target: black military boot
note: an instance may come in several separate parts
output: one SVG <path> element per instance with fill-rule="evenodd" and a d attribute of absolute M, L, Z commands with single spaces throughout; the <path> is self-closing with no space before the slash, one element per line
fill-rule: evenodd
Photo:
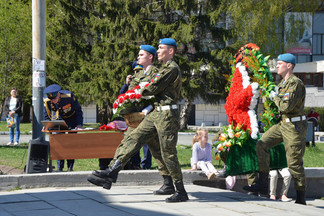
<path fill-rule="evenodd" d="M 122 163 L 118 160 L 116 160 L 112 167 L 108 167 L 106 170 L 102 171 L 93 171 L 92 175 L 86 179 L 88 180 L 88 181 L 98 186 L 102 186 L 104 188 L 109 190 L 111 187 L 112 183 L 114 183 L 117 181 L 118 173 L 122 168 Z"/>
<path fill-rule="evenodd" d="M 95 172 L 91 173 L 95 176 L 106 180 L 111 182 L 115 183 L 117 179 L 119 171 L 122 169 L 122 162 L 117 159 L 113 165 L 112 167 L 109 167 L 103 171 Z"/>
<path fill-rule="evenodd" d="M 306 205 L 305 196 L 305 191 L 298 191 L 297 189 L 296 194 L 297 192 L 297 197 L 295 203 L 299 204 Z"/>
<path fill-rule="evenodd" d="M 104 188 L 109 190 L 111 187 L 112 183 L 113 182 L 102 178 L 97 177 L 97 176 L 92 175 L 88 177 L 87 180 L 91 183 L 97 186 L 102 186 Z"/>
<path fill-rule="evenodd" d="M 268 190 L 269 184 L 269 173 L 259 172 L 259 177 L 257 181 L 254 185 L 248 186 L 244 186 L 243 189 L 248 191 L 251 192 L 256 192 L 260 193 L 264 198 L 269 192 L 269 188 Z"/>
<path fill-rule="evenodd" d="M 176 189 L 175 193 L 172 196 L 168 198 L 166 198 L 166 202 L 183 202 L 189 200 L 187 193 L 185 190 L 182 180 L 181 182 L 175 183 Z"/>
<path fill-rule="evenodd" d="M 164 183 L 161 187 L 160 189 L 153 191 L 153 194 L 156 195 L 170 195 L 175 193 L 175 189 L 173 183 L 172 177 L 171 176 L 163 175 Z"/>

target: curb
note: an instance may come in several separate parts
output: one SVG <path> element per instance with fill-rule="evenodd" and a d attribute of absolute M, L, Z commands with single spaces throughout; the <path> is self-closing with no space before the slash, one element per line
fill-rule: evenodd
<path fill-rule="evenodd" d="M 33 174 L 11 175 L 0 175 L 0 191 L 5 191 L 17 189 L 39 188 L 46 187 L 83 187 L 94 186 L 87 181 L 87 177 L 91 176 L 91 171 L 81 171 L 79 172 L 61 172 L 43 173 Z M 123 186 L 158 185 L 162 185 L 163 180 L 158 171 L 156 170 L 122 170 L 119 174 L 117 183 L 112 185 Z M 324 197 L 324 168 L 320 167 L 313 167 L 311 168 L 305 168 L 305 171 L 307 179 L 307 183 L 306 198 L 319 198 Z M 182 170 L 184 184 L 188 185 L 193 184 L 202 186 L 213 187 L 222 189 L 226 189 L 226 182 L 225 178 L 220 178 L 212 181 L 208 180 L 202 171 L 196 171 Z M 236 184 L 232 190 L 234 191 L 246 193 L 242 188 L 247 184 L 246 175 L 236 176 Z M 288 194 L 289 197 L 296 197 L 293 181 L 291 182 Z M 282 183 L 282 179 L 278 180 L 277 194 L 279 195 Z"/>
<path fill-rule="evenodd" d="M 20 135 L 32 135 L 32 131 L 27 132 L 23 131 L 22 132 L 21 130 Z M 0 131 L 0 135 L 9 135 L 9 131 Z"/>

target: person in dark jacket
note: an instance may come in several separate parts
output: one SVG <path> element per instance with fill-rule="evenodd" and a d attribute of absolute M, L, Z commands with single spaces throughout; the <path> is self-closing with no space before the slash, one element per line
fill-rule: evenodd
<path fill-rule="evenodd" d="M 19 94 L 18 93 L 17 89 L 13 87 L 11 90 L 11 96 L 7 97 L 5 101 L 5 114 L 7 118 L 11 118 L 12 117 L 14 121 L 14 125 L 10 126 L 8 125 L 9 130 L 10 142 L 6 145 L 19 145 L 20 131 L 20 122 L 22 114 L 22 102 L 21 98 L 17 96 Z M 15 141 L 14 143 L 14 139 L 15 137 Z"/>
<path fill-rule="evenodd" d="M 56 84 L 53 84 L 44 89 L 44 93 L 48 97 L 44 99 L 44 120 L 64 120 L 70 129 L 82 129 L 83 123 L 83 113 L 80 105 L 76 97 L 72 92 L 65 90 L 61 90 L 60 86 Z M 67 160 L 68 171 L 73 171 L 74 159 L 70 159 L 72 160 Z M 63 171 L 64 165 L 64 160 L 58 160 L 57 163 L 58 166 L 57 171 Z"/>

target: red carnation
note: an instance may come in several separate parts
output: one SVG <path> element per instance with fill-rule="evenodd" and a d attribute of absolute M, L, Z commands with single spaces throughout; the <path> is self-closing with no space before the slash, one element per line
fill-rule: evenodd
<path fill-rule="evenodd" d="M 119 104 L 122 104 L 124 101 L 124 97 L 119 97 L 118 100 Z"/>
<path fill-rule="evenodd" d="M 135 89 L 140 89 L 140 86 L 138 85 L 133 88 Z"/>
<path fill-rule="evenodd" d="M 116 101 L 113 105 L 113 109 L 117 109 L 118 107 L 118 103 Z"/>
<path fill-rule="evenodd" d="M 123 97 L 126 95 L 124 94 L 120 94 L 118 97 L 118 98 Z"/>
<path fill-rule="evenodd" d="M 129 98 L 131 99 L 135 99 L 135 94 L 130 94 Z"/>
<path fill-rule="evenodd" d="M 140 94 L 135 94 L 135 98 L 138 99 L 139 99 L 143 96 Z"/>

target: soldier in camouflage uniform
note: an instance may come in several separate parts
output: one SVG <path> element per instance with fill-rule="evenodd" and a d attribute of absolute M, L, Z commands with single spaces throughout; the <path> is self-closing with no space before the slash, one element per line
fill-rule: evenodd
<path fill-rule="evenodd" d="M 130 82 L 128 86 L 128 89 L 132 89 L 136 86 L 140 84 L 142 82 L 149 82 L 155 77 L 158 72 L 158 70 L 153 64 L 154 59 L 156 55 L 156 50 L 153 46 L 149 45 L 142 45 L 141 44 L 140 49 L 138 56 L 138 60 L 134 68 L 135 73 L 132 77 Z M 119 152 L 125 152 L 127 147 L 123 144 L 125 142 L 123 142 L 127 137 L 135 128 L 130 127 L 129 126 L 127 130 L 124 134 L 124 138 L 122 142 L 118 147 L 115 152 L 115 156 L 120 154 Z M 117 158 L 113 157 L 115 158 L 110 162 L 109 166 L 112 166 L 115 162 Z M 153 142 L 157 139 L 153 139 L 149 142 Z M 123 166 L 123 168 L 126 164 L 126 162 Z"/>
<path fill-rule="evenodd" d="M 172 196 L 166 199 L 166 202 L 179 202 L 188 200 L 187 193 L 184 188 L 181 168 L 178 160 L 176 148 L 179 125 L 179 112 L 176 103 L 180 96 L 181 87 L 182 83 L 180 70 L 178 66 L 172 59 L 176 51 L 176 42 L 172 39 L 166 38 L 160 40 L 158 52 L 158 59 L 164 64 L 161 68 L 151 84 L 142 92 L 143 96 L 154 95 L 156 99 L 155 108 L 142 122 L 142 123 L 123 140 L 121 145 L 125 146 L 126 151 L 123 152 L 119 151 L 117 156 L 115 153 L 115 163 L 109 168 L 105 172 L 95 173 L 91 180 L 95 179 L 95 177 L 99 177 L 105 180 L 107 184 L 116 181 L 118 173 L 122 167 L 136 151 L 152 137 L 158 136 L 159 140 L 159 145 L 149 143 L 149 147 L 158 164 L 160 173 L 163 177 L 168 176 L 172 182 L 164 180 L 164 185 L 154 194 L 162 194 L 158 192 L 165 192 L 165 188 L 171 189 L 170 182 L 173 187 L 172 178 L 177 189 Z"/>
<path fill-rule="evenodd" d="M 303 82 L 293 74 L 293 69 L 296 63 L 295 57 L 291 54 L 288 53 L 279 55 L 277 62 L 277 73 L 282 76 L 283 79 L 278 86 L 278 96 L 273 90 L 270 94 L 270 99 L 274 101 L 278 108 L 282 118 L 280 122 L 266 131 L 256 145 L 259 168 L 259 177 L 256 184 L 249 186 L 245 186 L 244 189 L 253 192 L 268 193 L 268 179 L 270 158 L 269 155 L 269 149 L 284 141 L 287 160 L 289 170 L 293 177 L 297 194 L 297 198 L 295 203 L 306 205 L 305 198 L 306 182 L 303 164 L 303 159 L 306 141 L 307 122 L 304 114 L 305 94 L 306 94 Z"/>

